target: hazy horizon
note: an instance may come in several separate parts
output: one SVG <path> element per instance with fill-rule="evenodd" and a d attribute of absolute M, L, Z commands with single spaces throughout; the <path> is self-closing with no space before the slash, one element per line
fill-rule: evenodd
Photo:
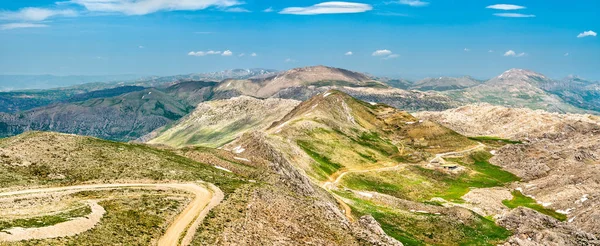
<path fill-rule="evenodd" d="M 354 70 L 346 68 L 320 64 L 315 65 L 309 65 L 305 67 L 314 66 L 325 66 L 351 70 L 357 72 L 363 73 L 371 76 L 380 77 L 386 77 L 392 79 L 405 79 L 413 81 L 421 80 L 426 78 L 445 77 L 458 77 L 469 76 L 479 80 L 489 80 L 502 74 L 502 73 L 511 69 L 524 69 L 539 73 L 553 79 L 563 79 L 572 76 L 580 77 L 581 78 L 592 81 L 598 81 L 600 79 L 584 77 L 577 74 L 567 74 L 560 76 L 550 76 L 542 72 L 524 68 L 515 67 L 500 71 L 493 75 L 488 77 L 476 76 L 470 74 L 448 73 L 436 73 L 416 75 L 407 75 L 390 73 L 388 74 L 375 74 L 368 72 L 358 70 Z M 249 67 L 247 68 L 226 68 L 221 70 L 207 71 L 198 71 L 175 74 L 135 74 L 131 73 L 119 74 L 0 74 L 0 76 L 42 76 L 65 77 L 112 77 L 125 76 L 136 77 L 133 79 L 142 79 L 152 77 L 164 77 L 193 74 L 200 74 L 220 72 L 239 69 L 256 69 L 275 70 L 280 72 L 300 67 L 291 67 L 283 70 L 261 67 Z"/>

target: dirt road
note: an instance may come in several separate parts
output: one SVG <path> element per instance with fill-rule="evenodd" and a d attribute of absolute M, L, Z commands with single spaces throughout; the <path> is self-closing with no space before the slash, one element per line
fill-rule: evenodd
<path fill-rule="evenodd" d="M 171 223 L 163 236 L 159 239 L 158 244 L 160 246 L 180 245 L 180 238 L 184 238 L 182 245 L 186 245 L 190 243 L 194 233 L 200 223 L 209 211 L 223 200 L 223 193 L 215 186 L 211 184 L 207 184 L 208 188 L 193 183 L 185 184 L 176 183 L 166 184 L 136 183 L 134 184 L 101 184 L 46 188 L 23 190 L 0 193 L 0 197 L 25 195 L 38 193 L 45 194 L 58 192 L 75 191 L 100 190 L 127 188 L 163 188 L 183 190 L 194 194 L 195 198 Z M 63 223 L 60 223 L 54 226 L 39 228 L 30 228 L 38 231 L 42 229 L 44 233 L 35 233 L 41 237 L 27 239 L 38 239 L 59 237 L 64 236 L 55 227 Z M 13 238 L 10 234 L 2 233 L 0 236 L 0 241 L 14 241 L 19 238 Z"/>
<path fill-rule="evenodd" d="M 485 146 L 484 144 L 480 143 L 478 143 L 478 145 L 474 147 L 461 151 L 445 152 L 447 153 L 436 154 L 435 158 L 434 158 L 429 162 L 430 164 L 434 161 L 439 159 L 445 156 L 450 155 L 461 154 L 473 151 L 480 148 L 484 148 Z"/>
<path fill-rule="evenodd" d="M 353 173 L 377 172 L 380 171 L 387 171 L 399 169 L 409 164 L 397 164 L 399 165 L 388 167 L 379 167 L 367 169 L 362 169 L 346 170 L 340 173 L 336 173 L 331 176 L 338 175 L 333 182 L 329 181 L 322 183 L 321 187 L 330 192 L 341 180 L 346 174 Z M 431 163 L 435 160 L 443 157 L 448 155 L 461 154 L 473 151 L 480 148 L 485 147 L 485 145 L 479 142 L 478 145 L 474 147 L 465 150 L 449 152 L 438 154 L 428 163 Z M 340 204 L 343 208 L 347 218 L 352 221 L 353 221 L 352 215 L 349 206 L 343 201 L 342 197 L 340 197 L 334 193 L 332 193 L 336 199 Z"/>

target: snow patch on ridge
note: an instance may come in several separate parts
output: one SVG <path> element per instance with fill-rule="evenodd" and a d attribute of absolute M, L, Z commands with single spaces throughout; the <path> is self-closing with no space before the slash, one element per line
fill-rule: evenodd
<path fill-rule="evenodd" d="M 247 162 L 251 162 L 249 159 L 237 157 L 234 157 L 234 159 Z"/>
<path fill-rule="evenodd" d="M 216 168 L 220 170 L 221 170 L 232 173 L 232 171 L 228 169 L 218 166 L 213 166 Z"/>
<path fill-rule="evenodd" d="M 245 150 L 241 145 L 236 147 L 233 149 L 233 151 L 234 153 L 239 154 L 245 151 Z"/>

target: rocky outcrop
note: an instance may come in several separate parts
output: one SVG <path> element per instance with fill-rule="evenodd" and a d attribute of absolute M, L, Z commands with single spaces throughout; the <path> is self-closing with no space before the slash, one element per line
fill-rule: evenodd
<path fill-rule="evenodd" d="M 549 245 L 600 245 L 600 241 L 596 236 L 582 231 L 573 226 L 560 222 L 553 218 L 536 212 L 529 209 L 520 207 L 515 209 L 498 221 L 500 225 L 509 229 L 515 233 L 504 245 L 534 246 Z"/>
<path fill-rule="evenodd" d="M 510 108 L 488 104 L 472 104 L 440 112 L 419 112 L 415 114 L 417 117 L 438 122 L 464 135 L 471 136 L 494 136 L 504 138 L 519 140 L 523 140 L 532 139 L 538 137 L 551 137 L 547 134 L 555 134 L 572 127 L 572 125 L 584 123 L 595 124 L 600 123 L 600 118 L 592 115 L 566 114 L 553 113 L 540 110 L 534 110 L 523 108 Z"/>
<path fill-rule="evenodd" d="M 389 236 L 381 229 L 381 225 L 370 215 L 365 215 L 360 218 L 358 222 L 365 230 L 357 232 L 357 234 L 361 235 L 361 238 L 366 241 L 369 245 L 374 245 L 381 246 L 385 245 L 394 246 L 403 246 L 403 244 L 395 239 Z"/>
<path fill-rule="evenodd" d="M 534 198 L 545 207 L 566 214 L 568 218 L 566 224 L 596 236 L 600 236 L 600 177 L 600 122 L 598 117 L 590 115 L 560 114 L 524 109 L 516 109 L 487 105 L 471 105 L 442 112 L 424 112 L 416 115 L 430 119 L 466 135 L 475 136 L 484 135 L 523 140 L 523 144 L 507 145 L 496 152 L 490 163 L 498 165 L 522 178 L 523 183 L 514 185 L 526 195 Z M 530 214 L 523 212 L 523 216 Z"/>

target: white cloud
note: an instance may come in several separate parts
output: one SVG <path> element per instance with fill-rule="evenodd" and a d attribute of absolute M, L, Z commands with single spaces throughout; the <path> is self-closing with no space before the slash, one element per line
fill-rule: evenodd
<path fill-rule="evenodd" d="M 591 30 L 588 30 L 590 31 L 586 31 L 581 33 L 577 36 L 577 38 L 581 38 L 591 36 L 596 37 L 597 35 L 597 33 Z"/>
<path fill-rule="evenodd" d="M 201 51 L 196 52 L 192 51 L 188 53 L 188 56 L 205 56 L 206 54 L 205 52 Z"/>
<path fill-rule="evenodd" d="M 229 50 L 225 50 L 222 54 L 222 56 L 232 56 L 233 54 L 233 52 Z"/>
<path fill-rule="evenodd" d="M 530 14 L 529 14 L 511 13 L 496 13 L 493 15 L 501 17 L 514 18 L 532 18 L 537 16 Z"/>
<path fill-rule="evenodd" d="M 263 10 L 263 12 L 270 13 L 270 12 L 274 12 L 275 11 L 273 7 L 269 7 L 269 8 Z"/>
<path fill-rule="evenodd" d="M 346 56 L 350 56 L 354 54 L 353 53 L 352 51 L 349 51 L 345 53 Z"/>
<path fill-rule="evenodd" d="M 23 8 L 17 11 L 0 11 L 0 19 L 3 20 L 33 21 L 41 21 L 45 20 L 49 18 L 61 16 L 66 17 L 72 17 L 77 16 L 77 12 L 73 10 L 56 10 L 41 8 L 37 8 L 29 7 L 27 8 Z"/>
<path fill-rule="evenodd" d="M 281 14 L 304 15 L 332 14 L 360 13 L 369 11 L 373 9 L 372 5 L 362 3 L 346 2 L 324 2 L 312 6 L 304 7 L 290 7 L 286 8 L 279 12 Z"/>
<path fill-rule="evenodd" d="M 564 56 L 569 56 L 571 54 L 569 53 L 565 53 Z"/>
<path fill-rule="evenodd" d="M 507 4 L 494 4 L 496 5 L 492 5 L 485 7 L 489 9 L 506 10 L 515 10 L 524 9 L 527 7 L 517 5 Z"/>
<path fill-rule="evenodd" d="M 287 58 L 287 60 L 286 58 L 284 62 L 288 63 L 292 63 L 296 62 L 296 60 L 289 58 Z"/>
<path fill-rule="evenodd" d="M 257 53 L 252 53 L 251 55 L 252 57 L 256 57 L 257 55 Z"/>
<path fill-rule="evenodd" d="M 407 5 L 413 7 L 421 7 L 429 5 L 429 2 L 427 2 L 419 0 L 399 0 L 398 3 L 400 4 Z"/>
<path fill-rule="evenodd" d="M 0 26 L 0 30 L 7 30 L 25 28 L 38 28 L 47 27 L 49 26 L 45 24 L 27 23 L 8 23 L 6 24 L 1 24 Z"/>
<path fill-rule="evenodd" d="M 232 8 L 228 8 L 222 11 L 225 11 L 223 12 L 239 13 L 250 13 L 251 11 L 247 9 L 239 7 L 236 7 Z"/>
<path fill-rule="evenodd" d="M 245 53 L 242 53 L 237 56 L 241 57 L 245 56 Z"/>
<path fill-rule="evenodd" d="M 87 10 L 95 12 L 113 12 L 122 13 L 128 15 L 143 15 L 161 11 L 197 10 L 205 9 L 210 7 L 227 8 L 238 5 L 243 3 L 236 0 L 72 0 L 69 2 L 85 7 Z"/>
<path fill-rule="evenodd" d="M 196 52 L 192 51 L 188 53 L 188 56 L 201 56 L 212 55 L 216 55 L 221 54 L 221 51 L 216 51 L 211 50 L 207 51 L 198 51 Z"/>
<path fill-rule="evenodd" d="M 490 50 L 487 52 L 492 53 L 494 52 L 494 50 Z"/>
<path fill-rule="evenodd" d="M 381 50 L 377 50 L 371 54 L 373 55 L 371 56 L 387 56 L 392 54 L 392 51 L 385 49 Z"/>
<path fill-rule="evenodd" d="M 140 49 L 144 49 L 145 47 L 146 46 L 141 46 L 141 45 L 137 47 Z"/>
<path fill-rule="evenodd" d="M 471 50 L 467 48 L 464 48 L 465 53 L 466 52 L 470 52 Z"/>
<path fill-rule="evenodd" d="M 390 54 L 390 55 L 384 58 L 383 59 L 385 60 L 398 58 L 400 56 L 397 54 Z"/>
<path fill-rule="evenodd" d="M 512 50 L 508 50 L 510 51 L 505 52 L 504 56 L 507 57 L 522 57 L 526 55 L 527 54 L 523 52 L 521 53 L 516 53 L 516 52 Z"/>

